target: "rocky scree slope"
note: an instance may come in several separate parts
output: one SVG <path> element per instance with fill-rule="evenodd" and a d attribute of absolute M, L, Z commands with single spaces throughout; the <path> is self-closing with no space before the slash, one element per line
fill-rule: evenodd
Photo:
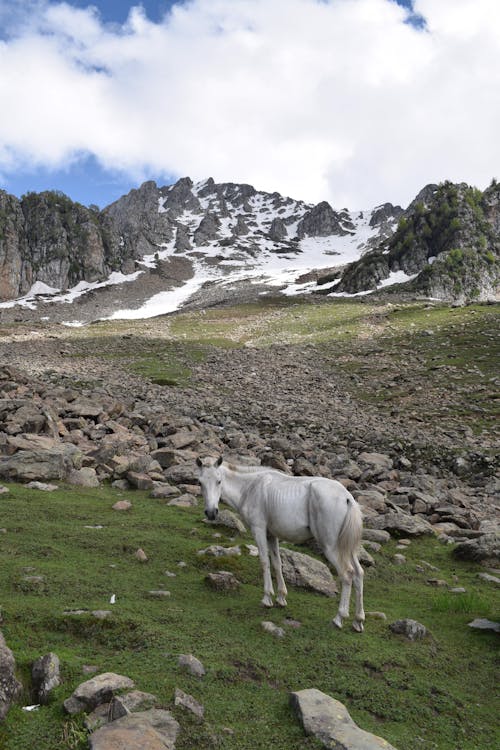
<path fill-rule="evenodd" d="M 251 463 L 263 463 L 293 474 L 335 477 L 344 483 L 363 505 L 368 526 L 398 530 L 406 534 L 432 533 L 431 526 L 455 539 L 476 539 L 490 533 L 490 521 L 496 514 L 495 494 L 498 489 L 493 466 L 453 460 L 458 440 L 448 431 L 403 419 L 381 419 L 375 409 L 355 404 L 347 395 L 341 374 L 331 370 L 331 361 L 317 346 L 275 347 L 270 361 L 269 352 L 254 349 L 214 350 L 197 369 L 195 386 L 162 388 L 123 371 L 113 362 L 102 362 L 89 356 L 68 362 L 69 342 L 60 356 L 61 343 L 54 336 L 34 344 L 28 372 L 4 365 L 0 370 L 0 476 L 4 481 L 63 480 L 77 484 L 119 481 L 122 488 L 135 487 L 170 494 L 172 485 L 184 492 L 197 492 L 196 456 L 224 454 Z M 13 341 L 4 351 L 7 359 L 15 360 L 22 349 Z M 480 442 L 471 435 L 465 439 L 471 455 Z M 435 441 L 435 455 L 429 456 L 428 441 Z M 81 353 L 82 343 L 73 344 Z M 440 456 L 439 468 L 434 462 Z"/>

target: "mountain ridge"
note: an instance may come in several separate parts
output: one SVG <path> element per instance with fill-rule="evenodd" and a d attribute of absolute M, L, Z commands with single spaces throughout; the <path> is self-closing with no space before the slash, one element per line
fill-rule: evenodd
<path fill-rule="evenodd" d="M 92 292 L 103 296 L 102 287 L 121 285 L 123 289 L 115 294 L 117 307 L 106 303 L 106 312 L 117 317 L 123 300 L 125 314 L 129 294 L 131 308 L 136 311 L 156 295 L 173 292 L 179 307 L 196 291 L 202 304 L 204 288 L 218 286 L 220 302 L 230 284 L 256 284 L 256 295 L 266 288 L 285 294 L 320 292 L 345 296 L 363 294 L 403 281 L 408 292 L 451 300 L 486 299 L 497 295 L 499 278 L 500 188 L 495 181 L 483 192 L 464 184 L 427 185 L 405 209 L 386 202 L 368 211 L 337 210 L 325 201 L 315 204 L 258 190 L 247 184 L 217 183 L 211 178 L 195 183 L 187 176 L 170 185 L 161 187 L 149 180 L 103 209 L 83 207 L 60 192 L 28 193 L 20 199 L 0 190 L 0 310 L 9 309 L 18 297 L 32 307 L 59 301 L 72 301 Z M 172 305 L 165 296 L 163 308 L 158 300 L 158 313 L 171 311 Z M 84 322 L 93 318 L 90 304 Z"/>

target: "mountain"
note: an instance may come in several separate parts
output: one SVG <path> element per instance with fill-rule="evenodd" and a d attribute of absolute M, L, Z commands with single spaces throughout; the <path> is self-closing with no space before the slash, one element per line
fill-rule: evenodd
<path fill-rule="evenodd" d="M 463 183 L 457 185 L 447 182 L 440 185 L 427 185 L 417 196 L 404 213 L 393 236 L 350 266 L 343 275 L 335 291 L 352 294 L 372 289 L 385 280 L 401 272 L 413 278 L 407 286 L 408 290 L 440 299 L 464 301 L 493 297 L 497 292 L 500 279 L 500 185 L 494 180 L 488 189 L 482 192 Z"/>
<path fill-rule="evenodd" d="M 494 294 L 497 286 L 500 226 L 500 188 L 495 182 L 483 193 L 466 185 L 428 185 L 405 210 L 388 202 L 368 211 L 335 210 L 327 201 L 314 205 L 273 193 L 261 192 L 247 184 L 217 183 L 211 178 L 195 184 L 186 176 L 170 186 L 159 187 L 150 180 L 101 211 L 75 203 L 60 192 L 29 193 L 20 199 L 0 190 L 0 310 L 11 310 L 16 299 L 23 305 L 54 312 L 56 303 L 78 301 L 78 318 L 83 322 L 105 316 L 139 317 L 174 310 L 189 299 L 212 305 L 243 293 L 254 297 L 269 290 L 286 294 L 315 292 L 343 295 L 366 293 L 402 281 L 411 292 L 447 299 L 485 298 Z"/>

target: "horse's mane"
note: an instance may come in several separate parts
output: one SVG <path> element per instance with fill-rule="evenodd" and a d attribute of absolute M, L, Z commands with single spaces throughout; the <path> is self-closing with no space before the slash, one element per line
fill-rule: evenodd
<path fill-rule="evenodd" d="M 240 473 L 249 474 L 267 473 L 271 473 L 288 476 L 288 475 L 283 472 L 278 470 L 271 467 L 260 465 L 247 465 L 237 464 L 232 462 L 224 461 L 225 466 L 230 470 Z"/>

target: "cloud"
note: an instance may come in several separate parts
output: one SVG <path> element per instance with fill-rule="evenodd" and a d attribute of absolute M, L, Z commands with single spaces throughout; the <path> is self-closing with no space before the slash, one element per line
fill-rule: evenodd
<path fill-rule="evenodd" d="M 486 186 L 499 163 L 500 91 L 500 5 L 494 0 L 415 0 L 412 11 L 426 20 L 422 29 L 407 22 L 411 11 L 392 0 L 199 0 L 176 4 L 160 23 L 150 21 L 140 7 L 132 7 L 125 25 L 104 24 L 96 8 L 78 9 L 69 4 L 44 1 L 23 4 L 30 12 L 7 14 L 13 3 L 0 0 L 4 36 L 0 46 L 0 173 L 33 166 L 59 168 L 90 152 L 104 167 L 125 172 L 134 181 L 150 173 L 253 183 L 256 187 L 314 201 L 328 199 L 336 206 L 368 207 L 385 200 L 407 203 L 426 182 L 450 179 Z"/>

